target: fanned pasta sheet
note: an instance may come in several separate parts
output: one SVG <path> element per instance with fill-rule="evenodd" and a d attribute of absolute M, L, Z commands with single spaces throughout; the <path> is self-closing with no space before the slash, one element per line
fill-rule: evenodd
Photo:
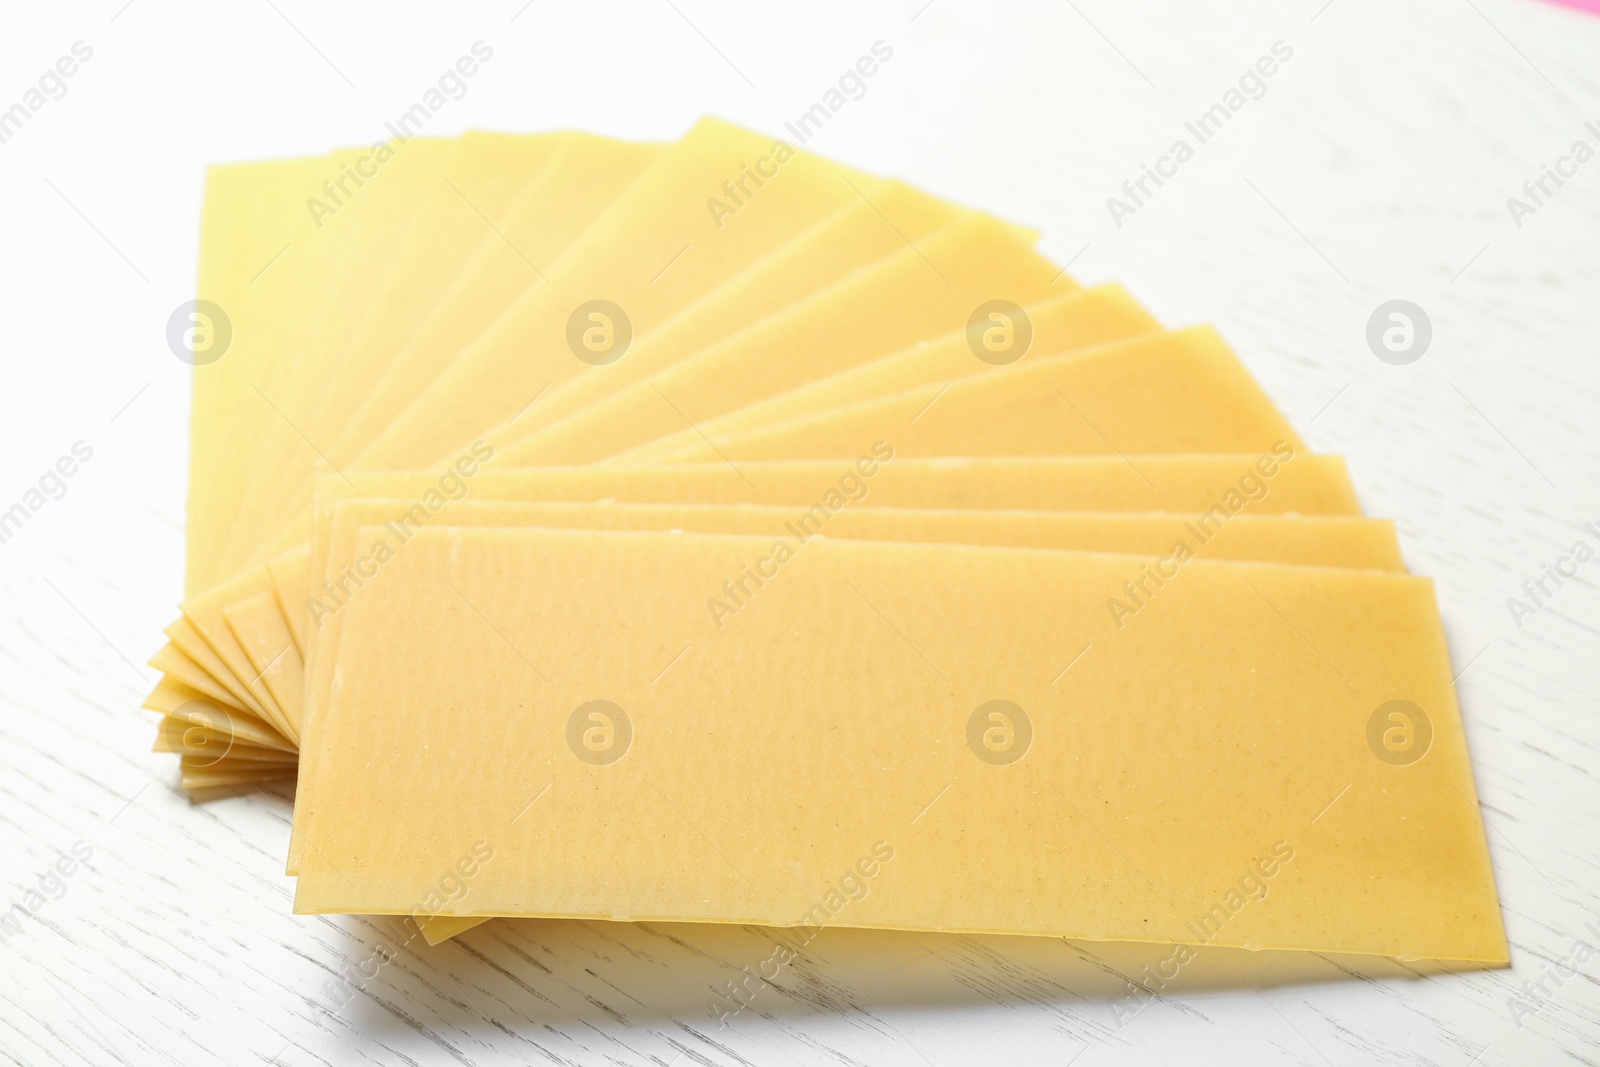
<path fill-rule="evenodd" d="M 1159 331 L 1160 324 L 1118 284 L 1110 283 L 1082 292 L 1070 292 L 1014 309 L 996 309 L 979 315 L 963 328 L 801 385 L 712 420 L 710 426 L 718 435 L 762 428 L 804 416 L 928 385 L 940 388 L 957 380 L 1006 368 L 1024 359 L 1045 357 Z M 682 447 L 681 435 L 673 435 L 640 447 L 641 454 L 668 454 Z"/>
<path fill-rule="evenodd" d="M 832 513 L 822 506 L 588 503 L 540 503 L 489 501 L 480 498 L 452 503 L 448 521 L 456 526 L 533 526 L 608 530 L 671 530 L 758 535 L 800 545 L 815 537 L 919 543 L 930 542 L 1132 553 L 1161 558 L 1179 545 L 1192 545 L 1204 558 L 1253 560 L 1404 572 L 1392 523 L 1347 516 L 1236 516 L 1226 519 L 1156 513 L 1115 514 L 1004 510 L 985 511 L 859 507 Z M 315 595 L 337 600 L 341 609 L 403 544 L 413 529 L 413 499 L 347 496 L 322 511 L 327 531 L 318 539 L 323 583 Z M 437 944 L 481 921 L 437 916 L 418 920 L 429 944 Z M 331 626 L 319 654 L 329 656 L 337 647 L 337 633 Z M 381 525 L 385 533 L 374 543 L 361 543 L 360 532 Z M 322 676 L 321 698 L 325 703 L 330 671 Z M 759 576 L 743 579 L 746 590 Z"/>
<path fill-rule="evenodd" d="M 791 298 L 798 287 L 824 285 L 855 267 L 889 256 L 903 262 L 910 250 L 902 246 L 914 235 L 964 214 L 895 183 L 884 188 L 877 203 L 866 200 L 858 183 L 845 179 L 857 196 L 762 256 L 745 272 L 669 318 L 659 330 L 646 333 L 629 366 L 632 380 L 693 351 L 697 345 L 734 331 Z M 261 643 L 240 647 L 239 634 L 249 642 L 279 627 L 264 616 L 273 602 L 262 597 L 271 584 L 270 573 L 255 571 L 186 605 L 190 618 L 237 674 L 246 676 L 270 663 L 278 673 L 293 673 L 292 655 L 276 659 L 278 650 Z M 1008 250 L 1018 251 L 1041 273 L 1048 267 L 1026 250 L 1030 237 L 1014 227 L 986 223 L 987 231 L 1005 235 Z M 723 166 L 725 159 L 701 145 L 684 154 L 680 169 L 704 175 L 707 167 Z M 298 715 L 296 700 L 279 695 L 280 719 L 292 730 Z M 748 149 L 749 138 L 713 123 L 713 146 L 730 138 Z M 658 204 L 654 216 L 646 205 L 628 220 L 635 228 L 652 224 L 661 209 Z M 772 203 L 768 213 L 794 212 L 794 203 Z M 814 211 L 815 196 L 798 201 L 801 210 Z M 660 181 L 660 175 L 647 174 L 639 185 Z M 288 522 L 283 525 L 290 539 L 299 524 Z M 371 322 L 385 322 L 384 315 L 375 315 Z M 524 301 L 536 298 L 531 289 Z"/>
<path fill-rule="evenodd" d="M 846 203 L 778 249 L 763 256 L 635 340 L 621 359 L 601 364 L 549 390 L 538 403 L 485 434 L 490 439 L 508 443 L 534 433 L 601 400 L 625 386 L 637 383 L 693 354 L 850 277 L 905 249 L 907 242 L 917 242 L 968 213 L 896 181 L 888 181 L 870 200 L 864 195 Z M 1033 235 L 1017 230 L 1018 237 L 1031 242 Z"/>
<path fill-rule="evenodd" d="M 179 783 L 195 801 L 296 785 L 289 856 L 298 912 L 402 913 L 434 945 L 495 916 L 852 926 L 1365 953 L 1499 965 L 1508 955 L 1440 617 L 1428 580 L 1408 575 L 1393 523 L 1365 516 L 1343 459 L 1314 454 L 1214 327 L 1162 324 L 1115 282 L 1085 289 L 1034 248 L 1035 231 L 709 117 L 669 144 L 631 143 L 574 131 L 405 139 L 319 157 L 213 168 L 204 209 L 198 301 L 174 314 L 173 350 L 195 364 L 185 597 L 152 662 L 164 676 L 143 704 L 160 718 L 153 749 L 177 757 Z"/>
<path fill-rule="evenodd" d="M 942 387 L 923 386 L 754 429 L 723 435 L 715 424 L 702 424 L 693 442 L 679 435 L 671 444 L 632 450 L 617 457 L 617 461 L 690 461 L 723 457 L 732 460 L 851 456 L 880 436 L 894 439 L 898 451 L 909 456 L 951 456 L 1258 451 L 1281 439 L 1300 445 L 1297 434 L 1213 328 L 1197 327 L 1104 344 L 1082 352 L 1060 354 L 955 380 Z"/>
<path fill-rule="evenodd" d="M 467 348 L 436 385 L 398 416 L 358 459 L 366 469 L 414 467 L 443 459 L 487 429 L 509 419 L 544 392 L 582 374 L 595 363 L 625 354 L 626 344 L 859 196 L 875 196 L 883 182 L 717 120 L 704 119 L 674 145 L 555 263 L 550 283 L 530 293 Z M 707 210 L 708 200 L 747 172 L 775 169 L 774 174 L 729 217 Z"/>
<path fill-rule="evenodd" d="M 828 920 L 837 925 L 1193 943 L 1192 923 L 1208 923 L 1210 944 L 1503 963 L 1508 954 L 1433 591 L 1426 579 L 1367 571 L 1192 561 L 1131 624 L 1118 629 L 1100 605 L 1139 559 L 1055 551 L 824 540 L 801 551 L 720 631 L 705 617 L 704 591 L 771 550 L 765 539 L 695 534 L 433 528 L 419 533 L 368 597 L 352 602 L 327 721 L 314 827 L 319 847 L 302 858 L 296 909 L 411 913 L 459 856 L 476 856 L 469 891 L 441 913 L 802 925 L 830 881 L 868 854 L 879 888 Z M 1364 727 L 1373 710 L 1399 698 L 1429 710 L 1430 758 L 1401 768 L 1373 757 Z M 1211 911 L 1245 872 L 1273 882 L 1271 896 Z M 947 620 L 991 618 L 1017 611 L 1042 625 L 956 627 Z M 1056 666 L 1087 645 L 1091 651 L 1055 686 Z M 1311 821 L 1348 784 L 1333 815 Z M 1375 884 L 1388 907 L 1366 903 Z M 460 595 L 435 598 L 446 579 Z"/>
<path fill-rule="evenodd" d="M 406 184 L 394 224 L 403 232 L 384 262 L 371 265 L 370 289 L 358 294 L 347 318 L 322 333 L 272 398 L 283 415 L 260 442 L 249 470 L 238 543 L 225 561 L 225 569 L 238 570 L 247 562 L 260 562 L 251 550 L 271 534 L 269 524 L 286 483 L 302 480 L 321 450 L 329 446 L 354 405 L 392 357 L 396 345 L 413 331 L 482 245 L 494 237 L 492 225 L 521 194 L 537 185 L 559 146 L 561 134 L 520 137 L 470 133 L 454 141 L 437 172 Z M 364 195 L 392 176 L 381 171 L 356 194 Z M 325 229 L 342 221 L 335 216 L 324 219 Z"/>
<path fill-rule="evenodd" d="M 212 322 L 208 347 L 194 357 L 186 586 L 192 595 L 229 576 L 224 564 L 249 487 L 242 474 L 252 466 L 256 446 L 284 418 L 273 406 L 272 395 L 295 375 L 304 354 L 330 333 L 343 340 L 369 304 L 372 288 L 401 240 L 416 202 L 410 190 L 435 179 L 452 149 L 449 142 L 418 138 L 387 160 L 380 177 L 364 186 L 331 218 L 309 213 L 306 201 L 365 154 L 349 151 L 325 158 L 211 168 L 207 178 L 200 258 L 199 296 L 224 316 Z"/>
<path fill-rule="evenodd" d="M 525 463 L 592 463 L 681 430 L 694 434 L 703 423 L 778 393 L 963 327 L 974 308 L 998 291 L 1011 301 L 1030 302 L 1052 293 L 1076 292 L 1079 287 L 1008 227 L 986 216 L 962 218 L 857 276 L 845 280 L 657 374 L 618 391 L 544 431 L 539 447 L 511 446 L 511 457 Z"/>
<path fill-rule="evenodd" d="M 479 256 L 491 264 L 499 261 L 482 246 L 507 240 L 481 212 L 517 210 L 515 233 L 539 235 L 528 246 L 540 254 L 556 254 L 619 189 L 632 182 L 658 149 L 572 135 L 525 139 L 484 135 L 464 139 L 442 158 L 436 151 L 401 171 L 398 153 L 384 176 L 347 205 L 353 217 L 336 218 L 346 242 L 370 253 L 344 266 L 348 287 L 320 294 L 344 304 L 342 319 L 319 313 L 309 300 L 300 318 L 317 322 L 318 347 L 307 345 L 296 358 L 275 363 L 260 357 L 283 400 L 279 405 L 252 382 L 258 401 L 273 409 L 280 420 L 250 454 L 266 480 L 309 480 L 307 450 L 321 456 L 314 441 L 327 438 L 371 380 L 387 365 L 394 342 L 425 316 L 430 294 L 448 286 L 465 263 Z M 232 542 L 230 563 L 215 570 L 230 575 L 187 598 L 182 632 L 192 655 L 204 654 L 236 702 L 266 718 L 288 737 L 296 736 L 299 700 L 295 656 L 272 644 L 288 621 L 271 619 L 271 573 L 254 564 L 233 570 L 252 554 L 242 539 Z M 270 543 L 271 491 L 257 483 L 242 523 Z M 432 192 L 423 211 L 404 213 L 420 192 Z M 245 452 L 236 438 L 222 442 L 223 451 L 238 458 Z M 585 196 L 573 198 L 567 185 L 582 177 Z M 210 435 L 196 427 L 194 440 L 210 440 Z M 303 522 L 288 520 L 292 531 L 303 531 Z M 610 182 L 596 180 L 596 170 L 610 176 Z M 414 160 L 409 143 L 403 159 Z"/>
<path fill-rule="evenodd" d="M 259 546 L 273 546 L 285 531 L 302 535 L 309 473 L 318 461 L 344 468 L 401 406 L 393 398 L 413 399 L 433 383 L 464 346 L 490 326 L 512 301 L 546 283 L 545 270 L 659 157 L 661 146 L 614 141 L 576 133 L 552 135 L 541 167 L 522 171 L 518 182 L 505 181 L 506 168 L 489 165 L 476 156 L 456 174 L 446 174 L 434 193 L 435 201 L 390 269 L 391 279 L 353 346 L 333 365 L 337 372 L 309 379 L 317 410 L 303 424 L 307 438 L 327 444 L 292 443 L 270 491 L 259 495 L 252 513 L 264 534 Z"/>
<path fill-rule="evenodd" d="M 175 313 L 169 336 L 175 351 L 194 364 L 186 566 L 186 604 L 215 593 L 216 585 L 237 579 L 225 561 L 237 539 L 240 512 L 249 498 L 248 471 L 260 441 L 274 433 L 285 416 L 271 398 L 289 387 L 320 340 L 345 337 L 368 304 L 373 281 L 402 239 L 416 203 L 408 190 L 437 172 L 454 149 L 450 142 L 419 138 L 405 144 L 403 153 L 385 145 L 383 181 L 357 187 L 330 219 L 306 208 L 324 182 L 345 181 L 373 152 L 344 152 L 320 158 L 213 168 L 208 175 L 200 260 L 199 300 Z M 216 610 L 188 612 L 166 630 L 177 649 L 207 672 L 238 710 L 256 715 L 285 737 L 294 733 L 285 713 Z"/>
<path fill-rule="evenodd" d="M 972 380 L 1022 391 L 1025 398 L 1042 391 L 1051 403 L 1030 422 L 1018 411 L 1008 414 L 998 408 L 1017 403 L 1008 396 L 982 414 L 1004 424 L 1005 434 L 980 424 L 975 432 L 1001 438 L 993 453 L 1093 453 L 1118 451 L 1118 446 L 1095 421 L 1104 406 L 1123 417 L 1111 427 L 1128 449 L 1141 453 L 1257 451 L 1267 453 L 1280 444 L 1292 450 L 1300 444 L 1293 431 L 1213 333 L 1199 330 L 1173 335 L 1151 335 L 1149 340 L 1097 350 L 1077 360 L 1065 356 L 1029 363 L 1020 388 L 1011 374 Z M 864 420 L 868 433 L 842 432 L 834 436 L 865 455 L 876 441 L 912 440 L 914 454 L 962 454 L 966 442 L 957 436 L 971 425 L 945 417 L 921 428 L 914 421 L 922 414 L 906 410 L 893 417 Z M 1064 383 L 1094 414 L 1075 408 L 1079 427 L 1068 426 L 1065 412 L 1074 405 L 1062 390 Z M 805 454 L 810 441 L 769 449 L 761 458 Z M 953 396 L 948 411 L 965 411 L 965 400 Z M 255 599 L 259 607 L 272 608 L 276 601 L 262 594 Z M 820 447 L 816 455 L 849 454 Z M 767 342 L 772 351 L 782 350 L 778 342 Z M 272 651 L 268 647 L 255 657 L 259 660 Z"/>
<path fill-rule="evenodd" d="M 663 467 L 584 467 L 499 471 L 468 466 L 426 472 L 319 477 L 306 603 L 310 617 L 305 717 L 307 734 L 296 820 L 310 802 L 316 783 L 318 701 L 331 685 L 333 660 L 327 650 L 337 647 L 343 605 L 350 594 L 330 584 L 343 574 L 329 569 L 332 510 L 344 496 L 362 493 L 410 500 L 411 524 L 432 522 L 432 515 L 447 516 L 450 498 L 659 503 L 745 503 L 842 510 L 852 499 L 890 507 L 1072 511 L 1159 511 L 1223 517 L 1250 509 L 1257 514 L 1360 515 L 1360 509 L 1343 462 L 1336 457 L 1297 454 L 1290 448 L 1280 455 L 1138 457 L 1137 467 L 1119 458 L 977 460 L 953 462 L 896 459 L 886 442 L 879 450 L 851 461 L 752 463 L 735 470 L 725 464 L 686 464 Z M 307 838 L 297 833 L 291 841 L 288 870 L 294 874 Z"/>

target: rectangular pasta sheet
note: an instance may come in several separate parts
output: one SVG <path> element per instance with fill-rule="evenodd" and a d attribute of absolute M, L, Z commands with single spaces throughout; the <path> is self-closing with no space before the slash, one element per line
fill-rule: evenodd
<path fill-rule="evenodd" d="M 927 386 L 729 435 L 720 435 L 715 426 L 702 426 L 694 441 L 663 455 L 649 448 L 618 456 L 618 460 L 684 461 L 817 458 L 852 455 L 877 438 L 893 438 L 900 453 L 909 456 L 946 456 L 1243 452 L 1267 449 L 1279 439 L 1300 446 L 1298 435 L 1212 327 L 1197 327 L 1113 342 L 1077 352 L 1045 357 L 964 377 L 940 387 Z"/>
<path fill-rule="evenodd" d="M 509 448 L 516 461 L 531 463 L 578 463 L 599 461 L 683 430 L 698 435 L 697 425 L 813 380 L 886 355 L 918 341 L 940 336 L 964 324 L 972 308 L 998 291 L 1023 302 L 1079 288 L 1010 227 L 981 215 L 957 220 L 923 240 L 693 356 L 614 393 L 547 430 L 537 442 L 523 441 Z"/>
<path fill-rule="evenodd" d="M 1402 574 L 1191 560 L 1123 621 L 1106 613 L 1132 560 L 1081 553 L 821 540 L 803 546 L 719 629 L 705 607 L 727 577 L 773 552 L 767 540 L 715 535 L 435 528 L 421 532 L 347 611 L 309 825 L 318 847 L 302 857 L 296 910 L 411 913 L 464 857 L 477 857 L 467 896 L 442 912 L 803 925 L 821 912 L 830 924 L 1195 943 L 1328 951 L 1501 962 L 1507 950 L 1431 584 Z M 1428 736 L 1420 760 L 1397 762 L 1371 741 L 1372 723 L 1396 702 Z M 835 913 L 828 887 L 875 859 L 875 891 Z"/>
<path fill-rule="evenodd" d="M 455 357 L 513 304 L 543 280 L 543 273 L 659 156 L 664 146 L 623 142 L 574 132 L 564 133 L 552 163 L 505 218 L 495 219 L 494 237 L 431 308 L 424 322 L 401 347 L 328 449 L 337 463 L 354 456 L 380 434 L 385 426 L 439 377 Z"/>
<path fill-rule="evenodd" d="M 260 559 L 250 548 L 271 536 L 273 518 L 286 488 L 307 477 L 311 464 L 324 457 L 338 430 L 404 339 L 414 333 L 433 304 L 484 244 L 497 239 L 491 223 L 527 190 L 538 185 L 560 141 L 560 135 L 513 136 L 471 133 L 453 141 L 439 174 L 416 184 L 401 238 L 373 277 L 349 327 L 321 333 L 297 371 L 272 391 L 272 399 L 284 416 L 271 426 L 254 453 L 229 566 Z M 380 172 L 373 182 L 390 177 Z"/>
<path fill-rule="evenodd" d="M 422 507 L 427 521 L 447 520 L 450 499 L 466 499 L 475 491 L 487 498 L 556 501 L 618 500 L 640 502 L 759 503 L 841 511 L 857 503 L 916 508 L 1000 508 L 1077 511 L 1169 511 L 1223 517 L 1239 513 L 1357 515 L 1361 513 L 1341 458 L 1299 454 L 1287 445 L 1279 455 L 1136 457 L 1137 464 L 1102 457 L 953 461 L 895 460 L 887 446 L 851 463 L 824 461 L 748 464 L 736 470 L 725 464 L 687 464 L 658 467 L 587 467 L 496 470 L 474 464 L 432 472 L 320 476 L 308 574 L 307 613 L 324 595 L 332 509 L 341 498 L 357 493 L 407 498 Z M 312 623 L 307 664 L 303 798 L 316 788 L 315 762 L 320 758 L 318 702 L 330 684 L 333 661 L 318 654 L 324 642 L 335 648 L 344 615 L 341 611 Z M 310 838 L 303 832 L 292 836 L 287 870 L 294 874 Z M 297 802 L 295 816 L 297 830 L 307 808 Z"/>
<path fill-rule="evenodd" d="M 228 301 L 249 336 L 225 354 L 228 367 L 198 366 L 193 438 L 209 466 L 196 466 L 191 526 L 218 529 L 230 500 L 239 501 L 225 544 L 201 534 L 190 541 L 215 545 L 204 560 L 190 559 L 191 578 L 201 566 L 214 579 L 203 589 L 192 580 L 175 641 L 201 663 L 233 706 L 267 717 L 280 732 L 295 737 L 301 696 L 295 656 L 283 655 L 282 628 L 260 599 L 272 593 L 272 577 L 250 566 L 288 537 L 303 536 L 311 460 L 349 452 L 369 439 L 351 436 L 351 413 L 376 378 L 394 386 L 403 361 L 393 360 L 396 339 L 422 334 L 433 347 L 403 363 L 413 380 L 400 382 L 408 401 L 443 369 L 428 363 L 443 341 L 427 308 L 454 292 L 448 286 L 470 261 L 473 302 L 462 296 L 450 303 L 449 326 L 475 336 L 483 324 L 469 314 L 516 277 L 518 293 L 540 280 L 527 255 L 549 262 L 660 150 L 576 134 L 524 137 L 475 133 L 453 142 L 408 142 L 382 149 L 396 154 L 383 166 L 381 181 L 361 182 L 337 213 L 280 249 L 269 278 L 252 279 Z M 292 237 L 305 217 L 278 218 L 307 172 L 347 167 L 347 154 L 323 160 L 218 170 L 212 177 L 221 223 L 206 230 L 215 250 L 203 254 L 202 289 L 214 277 L 238 285 L 237 264 L 253 246 L 238 233 L 233 213 L 248 196 Z M 515 273 L 505 270 L 503 246 L 521 260 Z"/>
<path fill-rule="evenodd" d="M 207 340 L 206 350 L 195 354 L 190 432 L 190 474 L 187 525 L 186 593 L 194 596 L 235 572 L 227 560 L 236 540 L 252 540 L 258 531 L 240 528 L 237 516 L 250 499 L 248 477 L 262 439 L 277 436 L 283 417 L 271 402 L 309 352 L 346 338 L 369 306 L 390 256 L 404 236 L 417 204 L 413 191 L 436 181 L 453 148 L 450 142 L 413 137 L 385 163 L 380 179 L 368 183 L 330 218 L 319 219 L 307 210 L 307 199 L 369 151 L 347 151 L 320 158 L 211 168 L 207 176 L 200 259 L 199 305 L 191 321 Z"/>
<path fill-rule="evenodd" d="M 1010 313 L 1018 317 L 1002 351 L 992 351 L 982 344 L 982 331 L 965 328 L 808 383 L 710 421 L 701 429 L 714 437 L 767 427 L 803 416 L 898 393 L 923 385 L 940 386 L 1027 358 L 1049 356 L 1159 331 L 1161 325 L 1120 286 L 1113 283 L 1084 291 L 1061 294 Z M 668 455 L 694 442 L 682 435 L 671 435 L 640 449 L 640 455 Z"/>
<path fill-rule="evenodd" d="M 573 379 L 622 348 L 623 338 L 641 335 L 861 195 L 873 196 L 882 182 L 717 120 L 704 119 L 660 156 L 547 272 L 551 282 L 532 291 L 462 353 L 436 385 L 403 412 L 357 459 L 364 469 L 412 467 L 438 461 L 485 430 L 508 420 L 543 391 Z M 779 166 L 778 173 L 729 220 L 706 211 L 706 201 L 725 181 L 758 164 Z M 584 324 L 605 324 L 604 352 L 584 347 Z"/>
<path fill-rule="evenodd" d="M 660 154 L 661 146 L 634 144 L 575 133 L 564 134 L 551 162 L 525 188 L 519 201 L 502 217 L 476 201 L 469 219 L 482 241 L 475 257 L 448 287 L 442 287 L 421 303 L 426 315 L 420 325 L 390 338 L 404 343 L 379 344 L 345 357 L 340 386 L 344 401 L 328 405 L 333 419 L 315 430 L 323 459 L 341 469 L 349 469 L 387 426 L 429 390 L 459 355 L 518 301 L 548 283 L 547 272 Z M 302 536 L 310 498 L 307 467 L 284 468 L 288 476 L 274 495 L 273 518 L 265 530 Z M 269 539 L 253 558 L 269 553 L 276 542 Z M 446 187 L 445 194 L 459 200 L 454 189 Z"/>
<path fill-rule="evenodd" d="M 903 251 L 907 241 L 915 242 L 963 216 L 962 211 L 898 182 L 889 182 L 870 200 L 863 194 L 677 312 L 633 342 L 621 359 L 598 366 L 551 389 L 538 403 L 487 434 L 507 447 L 579 412 L 620 389 L 641 380 L 886 258 Z"/>

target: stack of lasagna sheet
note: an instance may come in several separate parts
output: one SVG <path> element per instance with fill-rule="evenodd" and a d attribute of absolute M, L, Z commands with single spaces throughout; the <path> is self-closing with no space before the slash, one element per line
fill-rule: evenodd
<path fill-rule="evenodd" d="M 431 942 L 498 915 L 1014 933 L 1499 962 L 1508 954 L 1443 632 L 1430 581 L 1406 573 L 1392 523 L 1364 516 L 1343 460 L 1311 452 L 1214 328 L 1165 328 L 1117 284 L 1084 288 L 1034 248 L 1034 231 L 708 118 L 674 144 L 633 144 L 576 132 L 405 140 L 322 157 L 215 167 L 206 185 L 198 299 L 173 324 L 194 374 L 185 600 L 157 656 L 158 748 L 178 754 L 183 788 L 203 800 L 298 777 L 289 863 L 299 912 L 406 914 Z"/>

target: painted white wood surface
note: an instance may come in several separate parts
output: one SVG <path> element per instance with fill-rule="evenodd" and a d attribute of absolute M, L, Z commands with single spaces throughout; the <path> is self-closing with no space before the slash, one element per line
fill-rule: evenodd
<path fill-rule="evenodd" d="M 785 6 L 669 0 L 631 4 L 331 5 L 103 0 L 6 12 L 0 43 L 0 108 L 9 107 L 79 39 L 94 55 L 0 151 L 1 510 L 80 440 L 94 455 L 0 552 L 0 905 L 11 906 L 76 842 L 94 853 L 0 949 L 0 1060 L 22 1064 L 271 1063 L 964 1064 L 1519 1064 L 1600 1062 L 1600 778 L 1600 562 L 1591 562 L 1519 625 L 1506 603 L 1599 520 L 1600 160 L 1588 163 L 1518 227 L 1505 202 L 1580 139 L 1600 149 L 1599 20 L 1525 0 L 959 4 L 949 0 Z M 1041 940 L 825 932 L 791 971 L 721 1030 L 705 1009 L 711 991 L 771 951 L 768 931 L 564 922 L 493 923 L 438 951 L 406 947 L 340 1009 L 323 983 L 398 937 L 388 920 L 296 918 L 283 873 L 287 804 L 260 796 L 193 808 L 174 793 L 172 760 L 149 754 L 146 666 L 180 591 L 188 373 L 162 341 L 167 314 L 191 293 L 203 165 L 366 142 L 480 37 L 497 57 L 431 130 L 587 128 L 624 137 L 673 137 L 704 111 L 779 132 L 878 39 L 895 55 L 810 147 L 1041 227 L 1044 246 L 1087 282 L 1119 278 L 1170 324 L 1215 320 L 1317 448 L 1348 454 L 1369 512 L 1397 517 L 1412 568 L 1435 577 L 1450 634 L 1515 968 L 1457 975 L 1384 960 L 1212 953 L 1151 1004 L 1126 982 L 1159 954 L 1147 948 Z M 1104 203 L 1280 40 L 1294 53 L 1249 105 L 1118 229 Z M 1390 367 L 1366 349 L 1367 316 L 1393 297 L 1425 307 L 1435 338 L 1419 363 Z"/>

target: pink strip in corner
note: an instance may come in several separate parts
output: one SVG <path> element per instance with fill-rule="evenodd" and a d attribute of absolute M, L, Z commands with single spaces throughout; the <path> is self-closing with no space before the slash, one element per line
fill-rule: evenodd
<path fill-rule="evenodd" d="M 1546 0 L 1546 2 L 1579 10 L 1592 14 L 1600 15 L 1600 0 Z"/>

